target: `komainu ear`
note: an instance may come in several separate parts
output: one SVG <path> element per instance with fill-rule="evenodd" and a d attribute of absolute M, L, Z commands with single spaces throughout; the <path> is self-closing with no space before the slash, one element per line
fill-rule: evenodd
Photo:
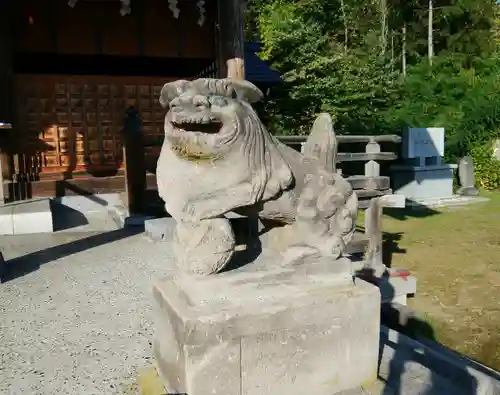
<path fill-rule="evenodd" d="M 188 90 L 190 86 L 191 82 L 186 80 L 177 80 L 177 81 L 166 83 L 161 90 L 159 100 L 160 103 L 163 108 L 166 108 L 172 100 Z"/>
<path fill-rule="evenodd" d="M 251 103 L 255 103 L 262 99 L 263 95 L 260 89 L 250 82 L 245 80 L 239 80 L 227 78 L 223 79 L 200 78 L 192 81 L 190 87 L 199 94 L 214 95 L 219 95 L 224 97 L 233 98 Z"/>
<path fill-rule="evenodd" d="M 249 103 L 255 103 L 261 100 L 264 96 L 261 90 L 252 83 L 246 80 L 226 79 L 236 92 L 238 99 L 245 101 Z"/>

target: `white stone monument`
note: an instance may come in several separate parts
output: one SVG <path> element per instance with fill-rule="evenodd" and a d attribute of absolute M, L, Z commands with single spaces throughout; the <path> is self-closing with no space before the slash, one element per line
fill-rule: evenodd
<path fill-rule="evenodd" d="M 400 165 L 391 166 L 391 176 L 393 185 L 394 193 L 405 195 L 407 199 L 415 201 L 449 198 L 453 196 L 453 171 L 457 168 L 457 164 L 448 164 L 442 163 L 442 158 L 444 154 L 444 137 L 445 133 L 444 128 L 410 128 L 403 133 L 402 158 L 406 163 Z"/>
<path fill-rule="evenodd" d="M 493 148 L 492 146 L 493 154 L 493 158 L 499 160 L 500 160 L 500 139 L 497 139 L 493 141 Z"/>

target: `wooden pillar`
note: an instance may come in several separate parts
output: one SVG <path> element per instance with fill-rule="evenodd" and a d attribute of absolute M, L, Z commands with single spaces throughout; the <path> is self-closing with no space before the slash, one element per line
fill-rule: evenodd
<path fill-rule="evenodd" d="M 142 122 L 138 112 L 134 107 L 129 107 L 126 111 L 124 125 L 124 142 L 123 151 L 125 166 L 125 190 L 127 195 L 129 215 L 141 214 L 145 208 L 146 178 L 146 170 Z"/>
<path fill-rule="evenodd" d="M 10 151 L 9 146 L 11 145 L 12 135 L 10 125 L 13 121 L 13 72 L 12 68 L 13 62 L 13 19 L 14 0 L 5 0 L 0 3 L 0 203 L 4 203 L 4 178 L 10 178 Z"/>
<path fill-rule="evenodd" d="M 5 166 L 8 160 L 8 155 L 5 151 L 4 146 L 5 145 L 4 141 L 10 138 L 9 134 L 11 133 L 11 125 L 0 121 L 0 141 L 2 142 L 0 145 L 0 206 L 5 203 L 6 191 L 4 183 L 4 179 L 9 176 L 9 174 L 5 175 L 7 169 L 8 172 L 8 167 Z"/>
<path fill-rule="evenodd" d="M 244 55 L 244 21 L 246 0 L 217 0 L 217 39 L 218 43 L 217 48 L 217 58 L 219 78 L 245 79 Z"/>

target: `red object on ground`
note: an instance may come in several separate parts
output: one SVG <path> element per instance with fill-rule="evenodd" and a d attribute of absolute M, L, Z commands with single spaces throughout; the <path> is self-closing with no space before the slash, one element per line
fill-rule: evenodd
<path fill-rule="evenodd" d="M 390 277 L 402 277 L 404 281 L 407 281 L 407 277 L 411 274 L 410 273 L 408 270 L 399 270 L 390 274 Z"/>

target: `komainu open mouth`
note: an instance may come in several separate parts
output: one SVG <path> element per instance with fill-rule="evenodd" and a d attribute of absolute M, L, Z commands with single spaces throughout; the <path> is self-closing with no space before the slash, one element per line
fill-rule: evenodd
<path fill-rule="evenodd" d="M 188 123 L 184 122 L 180 123 L 176 122 L 172 122 L 173 126 L 181 132 L 195 132 L 207 134 L 215 134 L 219 133 L 219 132 L 222 127 L 222 122 L 198 123 Z"/>
<path fill-rule="evenodd" d="M 176 128 L 181 132 L 195 132 L 209 134 L 217 134 L 221 130 L 222 126 L 222 122 L 214 116 L 203 115 L 191 116 L 179 116 L 177 113 L 171 123 Z"/>

